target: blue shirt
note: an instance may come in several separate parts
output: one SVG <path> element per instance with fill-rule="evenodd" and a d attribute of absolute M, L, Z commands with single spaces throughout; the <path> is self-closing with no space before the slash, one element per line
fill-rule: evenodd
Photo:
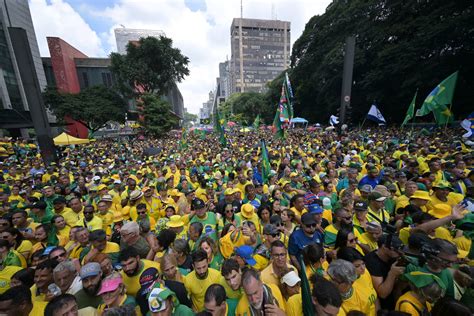
<path fill-rule="evenodd" d="M 379 184 L 380 178 L 378 177 L 374 179 L 369 177 L 370 176 L 364 176 L 360 181 L 358 185 L 359 189 L 360 188 L 364 185 L 369 184 L 372 188 L 376 188 L 374 187 Z"/>
<path fill-rule="evenodd" d="M 297 257 L 298 258 L 300 254 L 302 249 L 307 245 L 314 242 L 317 243 L 322 244 L 324 240 L 324 235 L 317 231 L 311 236 L 313 237 L 309 237 L 304 233 L 303 229 L 297 229 L 290 235 L 288 247 L 288 253 Z"/>

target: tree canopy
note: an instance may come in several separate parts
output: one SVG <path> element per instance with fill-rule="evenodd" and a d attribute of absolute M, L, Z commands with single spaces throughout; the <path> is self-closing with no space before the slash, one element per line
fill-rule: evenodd
<path fill-rule="evenodd" d="M 474 77 L 470 75 L 474 69 L 473 57 L 474 41 L 474 14 L 472 1 L 465 0 L 457 1 L 425 0 L 419 1 L 387 0 L 334 0 L 328 7 L 325 13 L 314 17 L 309 20 L 302 35 L 295 43 L 292 50 L 290 76 L 295 96 L 295 113 L 311 120 L 322 122 L 327 120 L 331 114 L 336 114 L 340 103 L 345 37 L 355 35 L 356 45 L 351 105 L 353 110 L 349 119 L 355 122 L 360 120 L 367 112 L 371 104 L 376 101 L 388 122 L 401 122 L 416 90 L 419 89 L 417 107 L 437 84 L 456 70 L 460 71 L 452 108 L 456 118 L 461 119 L 472 110 L 472 92 L 474 88 Z M 281 87 L 281 76 L 269 84 L 268 98 L 277 103 Z"/>
<path fill-rule="evenodd" d="M 141 96 L 139 102 L 140 107 L 142 107 L 143 122 L 142 123 L 145 128 L 148 132 L 154 136 L 161 136 L 165 134 L 174 127 L 178 124 L 178 117 L 172 113 L 170 104 L 168 102 L 161 99 L 154 94 L 146 93 Z"/>
<path fill-rule="evenodd" d="M 235 93 L 228 98 L 219 108 L 220 116 L 225 117 L 230 120 L 235 120 L 248 125 L 253 122 L 257 115 L 260 115 L 261 119 L 268 123 L 272 121 L 276 106 L 263 94 L 255 92 L 246 92 L 242 93 Z"/>
<path fill-rule="evenodd" d="M 107 122 L 112 121 L 122 123 L 125 121 L 126 103 L 122 97 L 114 91 L 104 86 L 95 86 L 84 89 L 79 94 L 59 93 L 55 87 L 48 87 L 43 94 L 46 106 L 55 114 L 59 121 L 63 121 L 65 117 L 69 117 L 77 121 L 85 126 L 93 133 L 103 127 Z"/>
<path fill-rule="evenodd" d="M 111 69 L 117 78 L 118 87 L 123 94 L 129 96 L 137 96 L 144 92 L 149 93 L 153 92 L 160 96 L 166 94 L 175 82 L 181 82 L 189 73 L 188 65 L 189 58 L 181 54 L 181 50 L 172 47 L 172 39 L 162 36 L 160 38 L 150 37 L 142 38 L 136 43 L 129 43 L 127 46 L 127 53 L 123 55 L 116 53 L 111 53 Z"/>

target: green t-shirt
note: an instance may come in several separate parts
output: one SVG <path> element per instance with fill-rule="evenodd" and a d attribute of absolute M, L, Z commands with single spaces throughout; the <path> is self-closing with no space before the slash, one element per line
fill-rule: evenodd
<path fill-rule="evenodd" d="M 203 227 L 203 233 L 204 237 L 205 235 L 210 236 L 213 240 L 217 240 L 217 234 L 216 230 L 217 226 L 218 223 L 216 214 L 212 212 L 208 212 L 207 211 L 205 219 L 198 218 L 200 217 L 195 216 L 191 219 L 190 224 L 195 223 L 193 222 L 198 222 L 202 223 Z"/>
<path fill-rule="evenodd" d="M 101 304 L 103 303 L 102 298 L 99 296 L 91 296 L 86 293 L 85 293 L 84 289 L 79 290 L 75 295 L 77 302 L 79 310 L 80 309 L 87 307 L 91 307 L 96 308 Z"/>

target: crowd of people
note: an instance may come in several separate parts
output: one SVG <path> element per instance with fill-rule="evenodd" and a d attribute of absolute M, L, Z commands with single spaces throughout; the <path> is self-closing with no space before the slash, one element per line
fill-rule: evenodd
<path fill-rule="evenodd" d="M 44 165 L 36 145 L 24 141 L 0 138 L 0 315 L 211 315 L 215 316 L 288 315 L 472 315 L 474 311 L 474 181 L 472 149 L 460 139 L 461 132 L 454 129 L 401 131 L 393 127 L 361 130 L 288 130 L 284 139 L 277 139 L 268 131 L 226 132 L 227 144 L 224 148 L 214 133 L 189 133 L 184 140 L 177 132 L 163 138 L 97 140 L 90 144 L 62 147 L 56 162 Z"/>

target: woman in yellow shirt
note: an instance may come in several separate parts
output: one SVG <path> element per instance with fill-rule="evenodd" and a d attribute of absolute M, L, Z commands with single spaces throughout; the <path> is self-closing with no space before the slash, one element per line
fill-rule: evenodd
<path fill-rule="evenodd" d="M 442 280 L 433 274 L 419 271 L 414 271 L 403 275 L 404 278 L 409 281 L 411 290 L 400 297 L 396 303 L 395 310 L 407 313 L 413 316 L 419 316 L 424 315 L 431 310 L 431 305 L 444 295 L 446 287 Z"/>
<path fill-rule="evenodd" d="M 22 234 L 20 233 L 18 229 L 10 227 L 1 233 L 1 238 L 8 241 L 12 248 L 12 249 L 21 254 L 26 263 L 31 253 L 32 247 L 32 243 L 28 240 L 24 239 Z"/>
<path fill-rule="evenodd" d="M 372 303 L 370 299 L 363 290 L 359 284 L 355 282 L 358 278 L 356 270 L 353 264 L 345 260 L 339 259 L 332 261 L 328 268 L 327 274 L 329 278 L 338 289 L 341 295 L 343 302 L 339 312 L 341 315 L 343 311 L 346 314 L 351 311 L 359 311 L 365 313 L 365 315 L 375 316 L 371 308 Z"/>
<path fill-rule="evenodd" d="M 357 288 L 359 292 L 361 292 L 363 297 L 367 297 L 369 301 L 370 311 L 370 315 L 376 315 L 379 308 L 379 303 L 377 297 L 377 293 L 373 285 L 371 276 L 365 266 L 364 258 L 362 254 L 354 248 L 350 247 L 343 247 L 338 250 L 337 254 L 337 258 L 340 259 L 345 260 L 352 263 L 356 271 L 358 277 L 355 281 L 353 286 Z"/>
<path fill-rule="evenodd" d="M 53 224 L 56 229 L 56 234 L 61 241 L 61 242 L 60 246 L 64 246 L 69 242 L 70 228 L 66 223 L 66 222 L 63 216 L 59 215 L 54 215 L 52 219 L 51 218 L 51 223 Z"/>

